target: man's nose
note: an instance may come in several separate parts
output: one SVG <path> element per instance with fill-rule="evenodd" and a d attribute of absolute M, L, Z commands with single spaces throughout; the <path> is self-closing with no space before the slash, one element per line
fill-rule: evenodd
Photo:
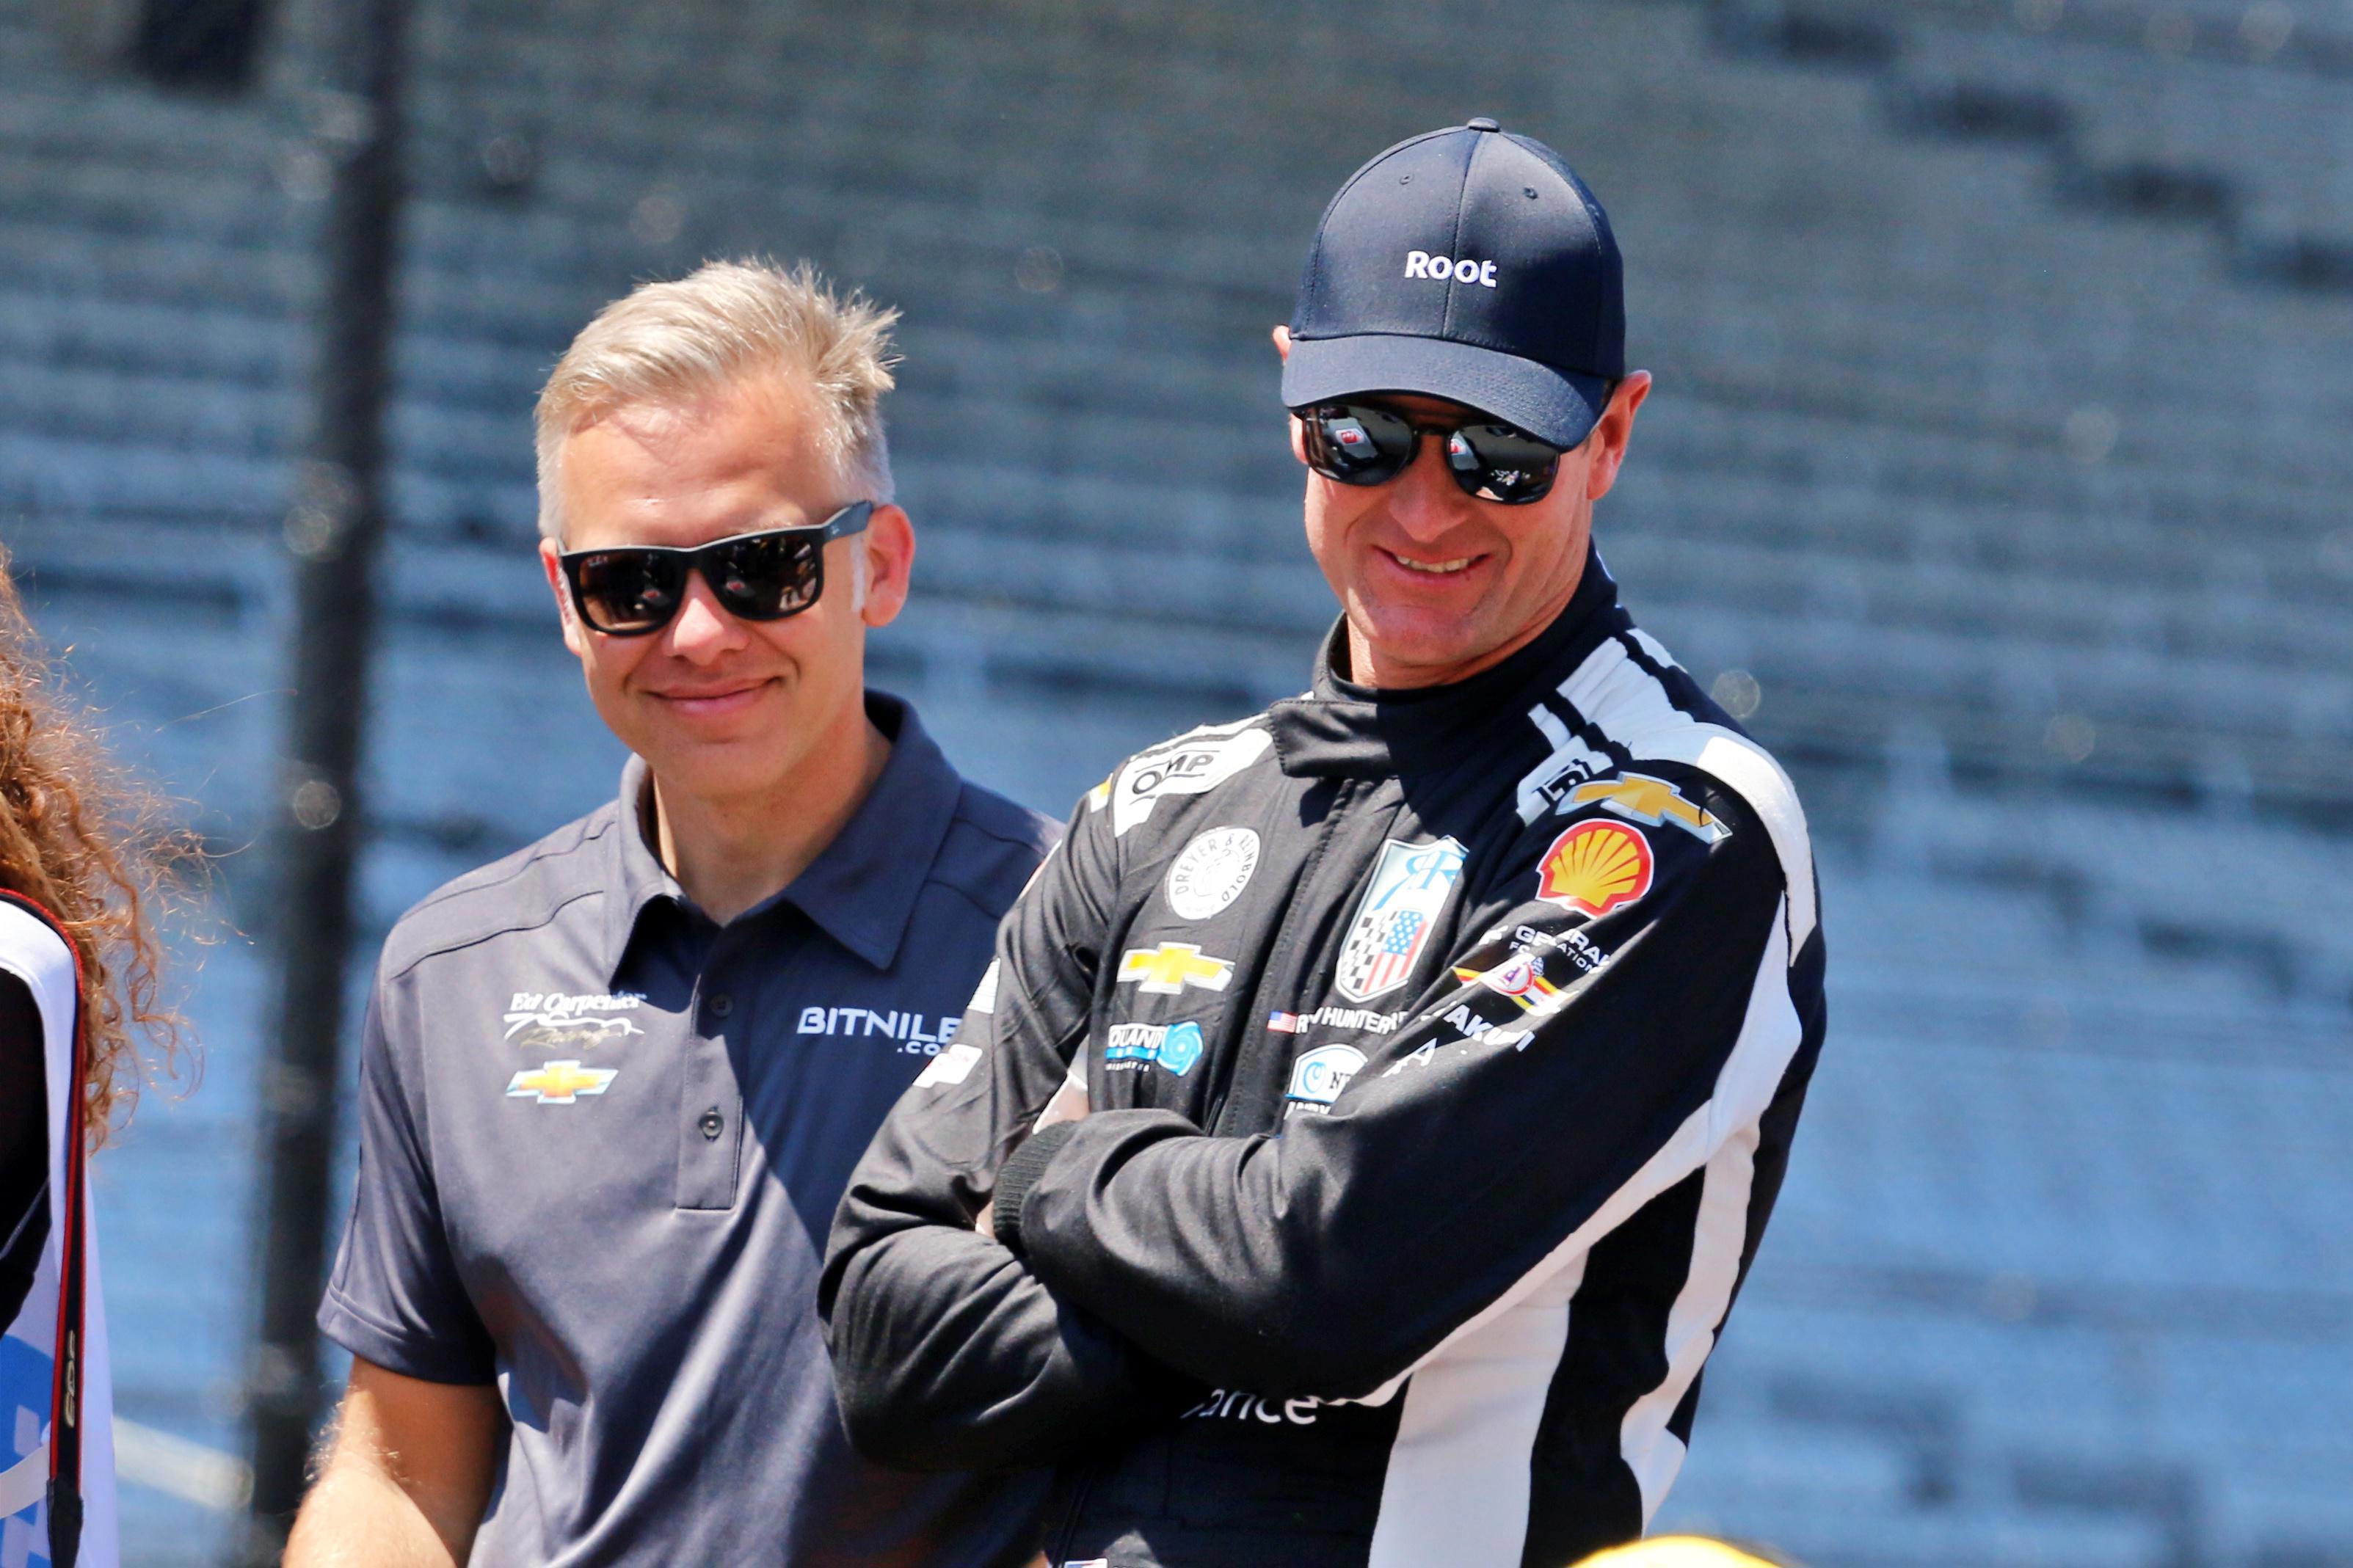
<path fill-rule="evenodd" d="M 741 621 L 722 607 L 699 571 L 689 574 L 681 605 L 668 631 L 669 650 L 676 656 L 697 663 L 707 663 L 742 646 L 748 636 Z"/>
<path fill-rule="evenodd" d="M 1448 471 L 1448 437 L 1441 434 L 1424 432 L 1418 437 L 1422 445 L 1412 460 L 1393 483 L 1390 513 L 1410 536 L 1425 541 L 1433 540 L 1460 522 L 1469 509 L 1469 500 Z"/>

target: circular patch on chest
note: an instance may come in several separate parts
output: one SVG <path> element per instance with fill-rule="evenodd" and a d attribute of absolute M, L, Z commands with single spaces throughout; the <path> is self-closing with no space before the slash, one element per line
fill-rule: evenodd
<path fill-rule="evenodd" d="M 1259 834 L 1247 827 L 1229 826 L 1212 829 L 1195 837 L 1177 856 L 1167 872 L 1165 890 L 1169 908 L 1186 920 L 1206 920 L 1230 906 L 1246 888 L 1259 862 L 1261 848 Z"/>

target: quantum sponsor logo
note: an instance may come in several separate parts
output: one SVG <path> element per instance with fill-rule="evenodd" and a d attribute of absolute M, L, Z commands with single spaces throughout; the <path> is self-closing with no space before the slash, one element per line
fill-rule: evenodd
<path fill-rule="evenodd" d="M 1124 951 L 1116 977 L 1118 984 L 1135 984 L 1143 994 L 1177 995 L 1191 986 L 1222 993 L 1232 981 L 1233 962 L 1207 956 L 1197 944 L 1165 942 L 1155 948 Z"/>
<path fill-rule="evenodd" d="M 1577 824 L 1561 834 L 1546 852 L 1538 869 L 1537 899 L 1596 918 L 1635 903 L 1648 892 L 1652 882 L 1653 858 L 1650 843 L 1638 828 L 1618 822 L 1595 818 Z"/>
<path fill-rule="evenodd" d="M 1461 871 L 1465 858 L 1463 846 L 1450 837 L 1421 845 L 1387 840 L 1341 947 L 1335 972 L 1335 989 L 1349 1001 L 1366 1003 L 1405 984 Z"/>
<path fill-rule="evenodd" d="M 1304 1112 L 1324 1115 L 1366 1060 L 1364 1051 L 1345 1044 L 1328 1044 L 1305 1052 L 1295 1060 L 1285 1099 L 1292 1103 L 1285 1116 Z"/>
<path fill-rule="evenodd" d="M 1717 818 L 1685 797 L 1672 784 L 1646 774 L 1628 773 L 1619 777 L 1585 783 L 1567 792 L 1555 810 L 1561 815 L 1596 803 L 1621 816 L 1654 826 L 1672 825 L 1712 845 L 1729 836 L 1729 829 Z"/>
<path fill-rule="evenodd" d="M 1170 1025 L 1122 1024 L 1113 1026 L 1107 1035 L 1103 1058 L 1107 1070 L 1137 1070 L 1155 1064 L 1180 1079 L 1190 1071 L 1204 1055 L 1204 1037 L 1198 1023 L 1187 1021 Z"/>
<path fill-rule="evenodd" d="M 881 1037 L 906 1054 L 936 1055 L 953 1040 L 962 1019 L 956 1016 L 937 1016 L 853 1006 L 810 1006 L 801 1009 L 797 1033 L 805 1036 L 866 1038 Z"/>

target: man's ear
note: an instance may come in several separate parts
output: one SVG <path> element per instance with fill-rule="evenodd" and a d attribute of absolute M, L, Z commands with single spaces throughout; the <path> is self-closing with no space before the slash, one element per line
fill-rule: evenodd
<path fill-rule="evenodd" d="M 1272 327 L 1271 336 L 1281 362 L 1287 363 L 1292 340 L 1286 324 L 1278 323 Z M 1289 421 L 1290 442 L 1295 459 L 1303 463 L 1306 461 L 1303 427 L 1294 415 Z"/>
<path fill-rule="evenodd" d="M 908 512 L 893 503 L 876 507 L 870 517 L 866 531 L 848 542 L 863 553 L 867 571 L 867 586 L 860 616 L 870 629 L 890 625 L 903 608 L 910 590 L 916 540 Z"/>
<path fill-rule="evenodd" d="M 557 542 L 543 537 L 538 547 L 544 574 L 558 607 L 561 626 L 565 646 L 576 657 L 586 657 L 585 634 L 576 618 L 560 561 L 560 546 Z"/>
<path fill-rule="evenodd" d="M 1653 381 L 1648 371 L 1637 370 L 1629 373 L 1620 383 L 1590 437 L 1595 447 L 1588 468 L 1587 493 L 1588 500 L 1599 500 L 1613 486 L 1629 445 L 1636 413 L 1650 393 Z"/>

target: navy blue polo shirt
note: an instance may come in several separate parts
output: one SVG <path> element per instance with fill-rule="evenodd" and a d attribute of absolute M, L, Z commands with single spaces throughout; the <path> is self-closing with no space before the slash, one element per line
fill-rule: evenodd
<path fill-rule="evenodd" d="M 630 761 L 617 802 L 438 891 L 403 917 L 386 941 L 366 1024 L 361 1088 L 361 1152 L 353 1210 L 318 1321 L 326 1335 L 379 1366 L 438 1383 L 497 1383 L 512 1428 L 472 1561 L 501 1563 L 990 1564 L 1030 1560 L 1041 1484 L 1033 1477 L 912 1476 L 871 1466 L 847 1447 L 814 1301 L 827 1229 L 849 1173 L 888 1110 L 953 1034 L 989 957 L 997 924 L 1059 832 L 1049 820 L 960 779 L 904 702 L 870 693 L 868 711 L 895 743 L 881 778 L 847 826 L 787 889 L 722 927 L 693 907 L 647 845 L 645 766 Z"/>

